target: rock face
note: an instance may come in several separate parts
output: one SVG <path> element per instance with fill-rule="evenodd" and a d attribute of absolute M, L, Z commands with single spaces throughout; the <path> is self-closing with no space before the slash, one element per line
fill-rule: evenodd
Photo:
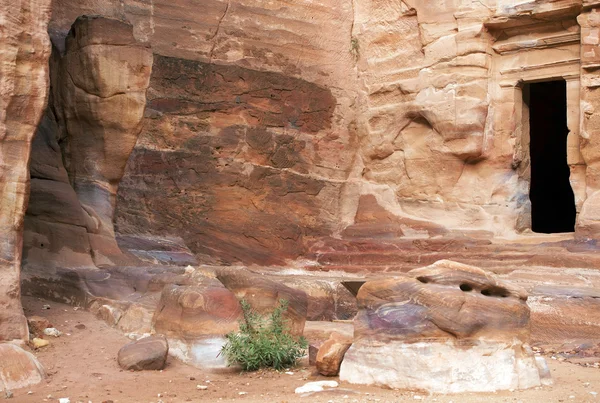
<path fill-rule="evenodd" d="M 336 332 L 333 332 L 327 341 L 325 341 L 320 347 L 315 362 L 316 368 L 321 375 L 328 376 L 337 376 L 339 372 L 341 364 L 345 354 L 352 344 L 352 338 L 348 337 Z"/>
<path fill-rule="evenodd" d="M 286 260 L 304 257 L 313 240 L 324 236 L 413 238 L 460 232 L 475 236 L 514 235 L 532 230 L 530 186 L 533 182 L 530 146 L 534 143 L 529 107 L 530 83 L 564 79 L 566 106 L 561 130 L 569 129 L 561 162 L 562 188 L 572 188 L 565 211 L 578 213 L 577 234 L 582 238 L 595 237 L 597 218 L 593 193 L 597 190 L 594 104 L 596 41 L 595 1 L 527 2 L 496 0 L 483 2 L 397 1 L 368 0 L 357 5 L 350 0 L 321 1 L 297 0 L 285 6 L 267 6 L 259 0 L 205 0 L 202 13 L 188 12 L 197 6 L 188 0 L 141 2 L 56 0 L 50 32 L 59 51 L 74 19 L 89 12 L 132 22 L 134 38 L 151 44 L 156 58 L 141 135 L 128 162 L 116 202 L 116 230 L 129 236 L 180 236 L 201 263 L 285 264 Z M 65 157 L 70 167 L 102 183 L 112 182 L 101 162 L 91 170 L 80 166 L 79 151 Z M 82 183 L 76 191 L 81 199 L 100 193 Z M 93 235 L 95 245 L 116 251 L 115 244 Z M 100 221 L 110 228 L 106 213 L 99 213 Z M 113 211 L 109 203 L 93 210 Z M 82 124 L 74 117 L 69 123 L 72 127 Z M 542 202 L 554 198 L 550 195 L 541 195 Z"/>
<path fill-rule="evenodd" d="M 2 0 L 0 4 L 0 12 L 3 17 L 1 38 L 0 67 L 0 232 L 0 314 L 0 341 L 20 340 L 25 342 L 28 338 L 27 323 L 20 304 L 20 272 L 22 249 L 23 217 L 27 204 L 29 189 L 28 164 L 32 139 L 43 112 L 47 100 L 48 88 L 48 60 L 50 53 L 50 43 L 47 32 L 51 12 L 49 0 L 18 1 Z"/>
<path fill-rule="evenodd" d="M 13 344 L 5 343 L 0 343 L 0 392 L 4 392 L 26 387 L 41 382 L 45 376 L 45 371 L 34 355 Z"/>
<path fill-rule="evenodd" d="M 169 348 L 167 340 L 164 336 L 150 336 L 135 341 L 126 345 L 119 350 L 118 357 L 118 362 L 121 367 L 126 370 L 132 370 L 136 371 L 147 370 L 158 370 L 163 369 L 166 364 L 167 357 Z"/>
<path fill-rule="evenodd" d="M 425 389 L 435 393 L 454 393 L 470 391 L 489 391 L 539 386 L 542 381 L 536 359 L 527 344 L 529 337 L 529 311 L 525 290 L 500 281 L 483 270 L 449 261 L 441 261 L 427 267 L 413 270 L 404 277 L 368 282 L 361 287 L 358 294 L 359 313 L 355 319 L 354 343 L 347 353 L 341 366 L 340 379 L 356 384 L 377 384 L 395 388 L 410 388 Z"/>
<path fill-rule="evenodd" d="M 30 202 L 21 238 L 30 139 L 46 98 L 47 3 L 33 0 L 26 4 L 1 3 L 10 23 L 2 42 L 0 114 L 0 231 L 0 306 L 0 339 L 26 339 L 26 326 L 18 302 L 18 271 L 22 242 L 24 285 L 33 292 L 88 305 L 124 331 L 147 333 L 155 322 L 174 336 L 205 337 L 185 317 L 212 318 L 215 310 L 202 304 L 197 283 L 172 267 L 190 264 L 258 264 L 331 271 L 402 272 L 446 258 L 479 264 L 508 276 L 517 267 L 546 274 L 539 266 L 598 269 L 600 222 L 598 87 L 598 0 L 541 1 L 291 0 L 284 3 L 258 0 L 203 0 L 201 13 L 193 0 L 54 0 L 49 31 L 55 47 L 51 63 L 52 95 L 32 146 Z M 560 230 L 575 230 L 575 235 L 531 236 L 537 203 L 554 208 L 552 191 L 535 198 L 536 120 L 560 115 L 561 150 L 552 160 L 559 162 L 566 204 L 572 222 Z M 272 308 L 281 291 L 293 300 L 294 332 L 301 331 L 303 316 L 326 319 L 352 316 L 354 305 L 329 285 L 309 286 L 300 279 L 286 279 L 286 286 L 308 290 L 309 300 L 272 283 L 223 275 L 223 280 L 236 296 L 256 296 L 255 306 Z M 535 337 L 556 342 L 563 336 L 573 341 L 598 337 L 594 294 L 598 284 L 590 280 L 582 302 L 569 297 L 575 290 L 562 290 L 551 302 L 534 293 L 532 325 Z M 448 331 L 488 344 L 487 324 L 463 323 L 455 329 L 436 316 L 436 326 L 417 321 L 416 333 L 443 338 Z M 558 113 L 535 109 L 543 102 L 532 102 L 533 84 L 559 80 Z M 153 315 L 165 284 L 164 306 L 178 320 Z M 211 293 L 232 302 L 230 295 L 200 280 L 199 285 Z M 520 335 L 522 324 L 500 317 L 509 332 Z M 568 320 L 570 309 L 588 318 L 592 321 Z M 560 178 L 548 174 L 544 181 L 551 185 Z M 414 347 L 408 333 L 400 342 Z M 373 337 L 396 337 L 383 331 Z M 214 327 L 233 324 L 228 318 Z"/>
<path fill-rule="evenodd" d="M 51 32 L 54 41 L 59 47 L 73 20 L 82 14 L 94 13 L 133 22 L 135 38 L 150 42 L 156 56 L 148 94 L 149 100 L 141 136 L 128 163 L 117 197 L 116 230 L 127 235 L 181 236 L 203 264 L 279 264 L 302 255 L 308 238 L 332 232 L 337 227 L 340 195 L 356 154 L 356 140 L 352 120 L 355 94 L 345 87 L 355 85 L 354 61 L 350 51 L 352 3 L 344 0 L 316 4 L 307 0 L 271 7 L 258 0 L 249 2 L 210 0 L 202 3 L 202 13 L 195 12 L 198 5 L 187 0 L 143 2 L 135 1 L 122 2 L 58 0 L 55 4 Z"/>

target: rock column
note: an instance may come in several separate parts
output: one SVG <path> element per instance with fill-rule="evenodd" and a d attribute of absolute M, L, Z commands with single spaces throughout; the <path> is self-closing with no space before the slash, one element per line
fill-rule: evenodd
<path fill-rule="evenodd" d="M 20 273 L 22 244 L 23 218 L 29 196 L 29 177 L 28 166 L 32 139 L 47 101 L 48 89 L 48 61 L 50 54 L 50 44 L 47 28 L 50 17 L 50 0 L 0 0 L 0 163 L 0 233 L 2 237 L 0 241 L 0 341 L 26 341 L 28 337 L 27 323 L 20 303 Z"/>
<path fill-rule="evenodd" d="M 126 163 L 140 133 L 146 102 L 146 91 L 148 87 L 152 68 L 153 55 L 148 45 L 136 41 L 131 24 L 119 20 L 89 16 L 82 16 L 75 21 L 66 40 L 66 52 L 61 61 L 59 103 L 63 116 L 59 118 L 66 132 L 66 140 L 62 146 L 70 181 L 84 209 L 89 215 L 87 230 L 94 260 L 97 265 L 118 263 L 123 258 L 114 238 L 113 219 L 117 189 L 124 172 Z"/>

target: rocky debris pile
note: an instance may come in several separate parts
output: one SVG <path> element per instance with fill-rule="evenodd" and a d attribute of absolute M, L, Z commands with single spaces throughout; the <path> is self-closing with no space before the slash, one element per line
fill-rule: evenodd
<path fill-rule="evenodd" d="M 62 336 L 62 332 L 53 326 L 51 322 L 47 318 L 39 316 L 32 316 L 27 319 L 29 328 L 30 336 L 30 345 L 35 349 L 37 349 L 48 346 L 51 343 L 45 338 L 50 337 L 54 337 L 56 338 Z"/>
<path fill-rule="evenodd" d="M 143 370 L 160 370 L 164 368 L 166 364 L 169 347 L 166 337 L 159 335 L 146 337 L 130 343 L 120 349 L 118 355 L 118 362 L 121 367 L 126 370 L 142 371 Z"/>
<path fill-rule="evenodd" d="M 346 353 L 340 372 L 340 379 L 354 384 L 371 384 L 403 389 L 422 389 L 437 393 L 485 392 L 536 387 L 549 380 L 545 377 L 548 373 L 543 358 L 535 357 L 529 345 L 529 313 L 526 290 L 498 280 L 492 275 L 478 268 L 449 261 L 440 261 L 430 266 L 410 271 L 407 276 L 367 282 L 360 289 L 357 296 L 359 312 L 355 320 L 354 343 Z"/>
<path fill-rule="evenodd" d="M 39 316 L 32 316 L 28 318 L 29 333 L 35 337 L 43 337 L 45 329 L 52 328 L 53 326 L 50 321 L 46 318 Z"/>

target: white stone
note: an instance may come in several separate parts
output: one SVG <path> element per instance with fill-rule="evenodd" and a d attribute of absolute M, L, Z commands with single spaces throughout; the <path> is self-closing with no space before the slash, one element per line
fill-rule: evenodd
<path fill-rule="evenodd" d="M 315 382 L 309 382 L 302 386 L 295 389 L 295 394 L 299 394 L 323 391 L 325 387 L 336 388 L 339 384 L 335 381 L 317 381 Z"/>
<path fill-rule="evenodd" d="M 491 343 L 481 342 L 473 347 L 456 346 L 451 342 L 422 342 L 409 344 L 396 341 L 378 345 L 362 341 L 353 345 L 346 354 L 340 370 L 340 380 L 355 384 L 378 385 L 399 389 L 421 389 L 436 393 L 491 392 L 499 390 L 522 389 L 539 386 L 542 382 L 536 358 L 530 354 L 519 344 L 511 345 L 499 343 Z"/>
<path fill-rule="evenodd" d="M 62 335 L 62 332 L 55 328 L 47 328 L 43 330 L 43 333 L 48 336 L 59 337 Z"/>

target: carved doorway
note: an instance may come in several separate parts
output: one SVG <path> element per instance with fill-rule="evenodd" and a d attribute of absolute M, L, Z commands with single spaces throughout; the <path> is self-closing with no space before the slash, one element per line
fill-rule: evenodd
<path fill-rule="evenodd" d="M 529 146 L 531 173 L 529 196 L 531 203 L 531 230 L 540 233 L 550 233 L 573 232 L 576 219 L 576 210 L 574 193 L 570 183 L 570 170 L 567 160 L 567 138 L 569 131 L 567 124 L 567 88 L 565 80 L 550 81 L 530 83 L 525 85 L 523 96 L 529 110 L 529 130 L 530 142 Z"/>

